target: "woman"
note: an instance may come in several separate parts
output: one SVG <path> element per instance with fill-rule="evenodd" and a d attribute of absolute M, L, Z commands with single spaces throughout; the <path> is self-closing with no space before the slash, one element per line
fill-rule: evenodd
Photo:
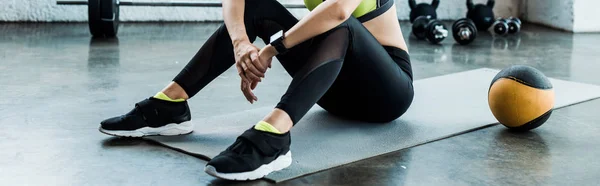
<path fill-rule="evenodd" d="M 252 103 L 258 99 L 251 91 L 260 83 L 271 63 L 272 57 L 276 56 L 293 79 L 277 106 L 259 122 L 239 136 L 233 144 L 206 164 L 205 172 L 216 177 L 233 180 L 251 180 L 261 178 L 273 171 L 280 170 L 291 165 L 290 130 L 307 112 L 315 103 L 334 115 L 369 122 L 386 122 L 394 120 L 406 112 L 413 100 L 412 72 L 406 45 L 399 26 L 393 0 L 306 0 L 305 4 L 312 11 L 301 20 L 297 19 L 275 0 L 223 0 L 224 24 L 211 36 L 187 65 L 168 86 L 154 96 L 140 102 L 127 114 L 101 121 L 100 132 L 118 136 L 139 137 L 150 135 L 178 135 L 192 132 L 191 117 L 187 101 L 223 72 L 235 64 L 241 78 L 241 89 L 247 100 Z M 261 49 L 252 44 L 257 37 L 262 38 L 267 45 Z"/>

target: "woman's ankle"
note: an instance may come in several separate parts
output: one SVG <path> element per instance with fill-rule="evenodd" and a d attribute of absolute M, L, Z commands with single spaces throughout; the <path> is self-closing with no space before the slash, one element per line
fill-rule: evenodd
<path fill-rule="evenodd" d="M 291 119 L 288 114 L 284 111 L 279 109 L 274 109 L 270 114 L 266 116 L 263 120 L 271 125 L 276 128 L 279 132 L 284 133 L 288 132 L 293 127 L 293 123 Z"/>
<path fill-rule="evenodd" d="M 175 82 L 171 82 L 170 84 L 161 91 L 163 93 L 171 99 L 175 100 L 182 99 L 186 100 L 190 98 L 189 97 L 185 91 L 180 85 Z"/>

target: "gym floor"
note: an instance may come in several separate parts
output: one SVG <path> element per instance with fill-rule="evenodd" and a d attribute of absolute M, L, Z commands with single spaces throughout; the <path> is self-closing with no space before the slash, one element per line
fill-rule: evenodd
<path fill-rule="evenodd" d="M 216 179 L 202 172 L 206 161 L 139 139 L 114 138 L 97 132 L 99 122 L 103 119 L 125 113 L 137 102 L 156 93 L 174 77 L 220 24 L 214 23 L 124 23 L 120 29 L 119 38 L 110 40 L 91 40 L 87 24 L 10 24 L 2 23 L 0 27 L 0 149 L 0 185 L 246 185 L 272 185 L 269 181 L 231 182 Z M 515 134 L 498 125 L 461 135 L 357 162 L 281 183 L 283 185 L 600 185 L 600 161 L 596 160 L 600 153 L 600 128 L 598 114 L 600 100 L 594 100 L 555 111 L 550 120 L 539 128 L 527 133 Z M 402 29 L 409 45 L 415 77 L 419 79 L 485 67 L 500 69 L 516 64 L 526 64 L 541 70 L 549 77 L 600 85 L 600 54 L 598 50 L 600 34 L 573 34 L 527 24 L 520 35 L 496 39 L 485 33 L 469 46 L 456 46 L 452 38 L 447 38 L 440 46 L 409 38 L 410 23 L 402 22 Z M 189 102 L 195 119 L 276 104 L 291 79 L 278 63 L 274 65 L 256 91 L 259 101 L 253 105 L 247 103 L 239 89 L 239 79 L 233 67 Z M 247 121 L 251 126 L 255 121 Z"/>

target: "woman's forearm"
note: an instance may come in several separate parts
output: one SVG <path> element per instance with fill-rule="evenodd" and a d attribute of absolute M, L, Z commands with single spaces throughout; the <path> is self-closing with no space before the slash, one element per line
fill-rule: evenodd
<path fill-rule="evenodd" d="M 244 21 L 244 14 L 245 0 L 222 0 L 223 13 L 224 21 L 233 45 L 236 46 L 238 42 L 249 41 L 249 39 L 247 35 L 245 26 Z"/>
<path fill-rule="evenodd" d="M 282 41 L 286 48 L 290 48 L 307 40 L 321 34 L 326 32 L 342 23 L 348 19 L 361 2 L 361 0 L 327 0 L 318 6 L 304 18 L 301 20 L 294 26 L 285 33 L 285 39 Z"/>

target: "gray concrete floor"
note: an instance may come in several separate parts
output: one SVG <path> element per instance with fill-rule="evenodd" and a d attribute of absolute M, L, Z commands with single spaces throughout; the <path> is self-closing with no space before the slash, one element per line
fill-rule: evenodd
<path fill-rule="evenodd" d="M 215 179 L 202 172 L 206 161 L 141 140 L 113 138 L 96 131 L 100 120 L 129 111 L 134 103 L 152 95 L 168 83 L 193 55 L 219 24 L 210 23 L 122 24 L 118 40 L 90 40 L 86 24 L 16 24 L 0 23 L 0 185 L 269 185 L 273 183 L 262 180 L 250 182 L 230 182 Z M 509 133 L 503 126 L 496 126 L 357 162 L 281 183 L 283 185 L 600 185 L 599 137 L 598 112 L 600 99 L 557 110 L 545 125 L 531 132 L 522 134 Z M 402 26 L 409 44 L 415 77 L 419 79 L 484 67 L 501 69 L 514 64 L 527 64 L 539 69 L 550 77 L 600 85 L 599 34 L 571 34 L 526 24 L 519 37 L 495 38 L 483 33 L 473 44 L 466 46 L 455 45 L 451 37 L 438 46 L 411 39 L 408 22 Z M 191 101 L 193 117 L 199 118 L 266 106 L 274 105 L 291 80 L 278 63 L 274 66 L 256 92 L 259 102 L 252 105 L 246 102 L 238 88 L 238 78 L 233 68 L 217 79 Z"/>

